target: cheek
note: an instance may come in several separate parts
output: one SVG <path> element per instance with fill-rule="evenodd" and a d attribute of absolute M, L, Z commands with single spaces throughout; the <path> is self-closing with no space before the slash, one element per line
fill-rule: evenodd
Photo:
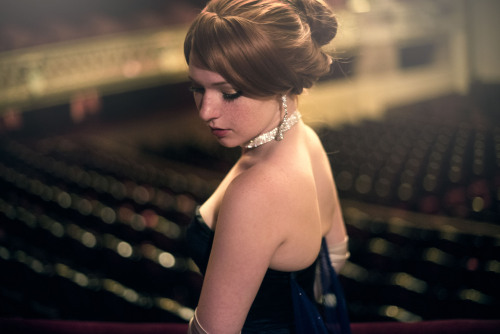
<path fill-rule="evenodd" d="M 232 107 L 230 107 L 226 109 L 225 115 L 227 115 L 227 117 L 231 118 L 232 122 L 238 125 L 245 127 L 245 125 L 250 125 L 254 118 L 251 111 L 243 106 L 239 106 L 237 107 L 230 108 Z"/>

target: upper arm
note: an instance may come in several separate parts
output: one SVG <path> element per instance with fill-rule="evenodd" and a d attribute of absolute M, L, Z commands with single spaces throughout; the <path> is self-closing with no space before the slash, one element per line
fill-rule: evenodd
<path fill-rule="evenodd" d="M 275 209 L 278 199 L 274 198 L 274 189 L 268 189 L 262 179 L 252 183 L 247 177 L 237 177 L 227 189 L 220 207 L 213 245 L 203 285 L 197 312 L 200 322 L 209 332 L 226 333 L 234 333 L 240 331 L 248 312 L 276 250 L 283 241 L 284 235 L 278 224 L 279 219 L 274 219 L 276 213 Z"/>
<path fill-rule="evenodd" d="M 327 244 L 332 245 L 337 244 L 345 240 L 346 236 L 347 235 L 341 207 L 335 183 L 333 179 L 332 200 L 333 209 L 332 218 L 332 223 L 331 227 L 326 236 Z"/>
<path fill-rule="evenodd" d="M 314 159 L 318 166 L 316 170 L 318 174 L 317 185 L 320 205 L 330 227 L 325 237 L 328 244 L 333 245 L 344 240 L 346 236 L 346 231 L 340 203 L 336 186 L 335 181 L 332 174 L 332 170 L 328 156 L 324 149 L 319 137 L 317 135 L 311 128 L 308 128 L 312 145 L 321 149 L 315 149 L 316 155 Z"/>

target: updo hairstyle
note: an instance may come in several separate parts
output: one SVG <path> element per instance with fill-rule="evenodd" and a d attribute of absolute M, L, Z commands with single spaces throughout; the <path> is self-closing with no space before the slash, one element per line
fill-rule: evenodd
<path fill-rule="evenodd" d="M 267 97 L 283 93 L 300 94 L 304 88 L 309 88 L 322 76 L 330 72 L 331 57 L 324 52 L 321 47 L 327 44 L 335 37 L 337 30 L 337 21 L 331 9 L 320 0 L 211 0 L 190 26 L 184 42 L 184 52 L 187 63 L 193 60 L 201 67 L 220 74 L 231 84 L 246 95 L 257 97 Z"/>

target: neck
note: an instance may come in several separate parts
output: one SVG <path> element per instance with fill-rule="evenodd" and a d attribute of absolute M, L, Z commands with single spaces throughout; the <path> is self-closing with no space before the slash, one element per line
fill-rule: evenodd
<path fill-rule="evenodd" d="M 275 140 L 279 141 L 283 139 L 283 135 L 295 125 L 298 123 L 301 118 L 300 111 L 296 110 L 283 121 L 280 125 L 268 132 L 262 134 L 250 140 L 247 144 L 243 145 L 243 148 L 252 149 L 260 146 Z"/>

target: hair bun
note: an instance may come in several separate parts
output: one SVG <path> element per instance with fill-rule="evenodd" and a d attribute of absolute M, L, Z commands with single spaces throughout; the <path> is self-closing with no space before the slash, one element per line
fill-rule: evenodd
<path fill-rule="evenodd" d="M 312 39 L 321 46 L 328 44 L 336 36 L 338 24 L 335 16 L 332 10 L 322 0 L 292 0 L 291 2 L 302 12 L 310 27 Z"/>

